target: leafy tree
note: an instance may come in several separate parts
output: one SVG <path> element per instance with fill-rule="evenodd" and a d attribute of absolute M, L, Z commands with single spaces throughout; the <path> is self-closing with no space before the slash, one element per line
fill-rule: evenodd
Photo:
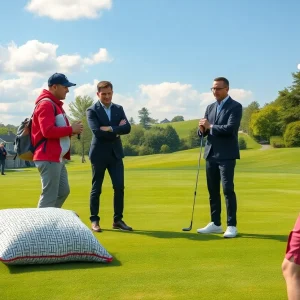
<path fill-rule="evenodd" d="M 143 107 L 142 109 L 138 111 L 139 124 L 145 129 L 149 129 L 150 128 L 152 123 L 153 123 L 153 119 L 150 117 L 150 113 L 147 108 Z"/>
<path fill-rule="evenodd" d="M 279 120 L 279 108 L 273 105 L 269 104 L 270 105 L 267 105 L 259 111 L 252 114 L 250 124 L 250 128 L 252 131 L 254 136 L 259 137 L 263 139 L 270 140 L 270 137 L 276 135 L 281 134 L 281 128 Z"/>
<path fill-rule="evenodd" d="M 127 156 L 134 156 L 138 155 L 138 147 L 135 145 L 129 144 L 127 143 L 123 143 L 123 147 L 124 155 Z"/>
<path fill-rule="evenodd" d="M 133 125 L 132 127 L 131 125 L 131 130 L 130 134 L 121 136 L 122 140 L 125 143 L 132 145 L 142 145 L 144 141 L 144 137 L 145 129 L 140 125 Z"/>
<path fill-rule="evenodd" d="M 279 91 L 279 97 L 275 100 L 274 105 L 278 105 L 280 107 L 280 111 L 279 118 L 280 116 L 282 130 L 284 131 L 286 126 L 290 123 L 300 120 L 300 72 L 295 72 L 297 73 L 292 73 L 293 83 L 291 87 L 283 89 L 282 91 Z"/>
<path fill-rule="evenodd" d="M 253 113 L 259 111 L 259 106 L 258 102 L 254 101 L 248 105 L 243 111 L 243 115 L 241 121 L 240 129 L 251 135 L 252 135 L 252 133 L 250 129 L 250 125 L 251 117 Z"/>
<path fill-rule="evenodd" d="M 0 127 L 0 135 L 4 135 L 8 134 L 8 129 L 5 127 Z"/>
<path fill-rule="evenodd" d="M 165 142 L 164 129 L 159 127 L 154 127 L 149 130 L 145 132 L 144 139 L 145 137 L 144 144 L 145 147 L 153 149 L 154 153 L 159 153 L 162 145 L 166 143 Z"/>
<path fill-rule="evenodd" d="M 131 125 L 135 125 L 135 122 L 132 116 L 129 120 L 129 122 Z"/>
<path fill-rule="evenodd" d="M 169 146 L 171 152 L 178 151 L 178 150 L 180 146 L 180 139 L 176 131 L 171 125 L 166 125 L 168 126 L 164 129 L 165 143 L 166 144 Z"/>
<path fill-rule="evenodd" d="M 173 122 L 177 122 L 184 121 L 184 117 L 182 116 L 176 116 L 170 121 Z"/>
<path fill-rule="evenodd" d="M 198 135 L 198 127 L 196 127 L 189 131 L 189 133 L 187 139 L 187 144 L 189 148 L 196 148 L 200 146 L 200 139 Z"/>
<path fill-rule="evenodd" d="M 80 153 L 81 151 L 82 163 L 86 162 L 85 159 L 85 155 L 87 151 L 87 149 L 86 145 L 89 145 L 91 141 L 92 137 L 92 133 L 88 127 L 86 116 L 86 112 L 87 108 L 91 106 L 93 104 L 93 100 L 91 97 L 87 96 L 76 96 L 75 101 L 70 103 L 69 108 L 71 113 L 71 117 L 72 121 L 74 121 L 78 120 L 82 121 L 84 128 L 84 130 L 80 137 L 80 140 L 76 140 L 73 138 L 74 144 L 75 142 L 75 146 L 74 149 L 79 150 L 78 153 Z M 80 150 L 78 149 L 81 148 Z"/>

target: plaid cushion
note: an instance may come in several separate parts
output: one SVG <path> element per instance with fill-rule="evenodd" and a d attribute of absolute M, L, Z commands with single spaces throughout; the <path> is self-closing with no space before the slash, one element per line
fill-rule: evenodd
<path fill-rule="evenodd" d="M 111 262 L 113 258 L 98 241 L 90 230 L 79 218 L 73 211 L 56 208 L 26 208 L 18 209 L 6 209 L 0 210 L 0 261 L 6 264 L 41 264 L 56 263 L 73 261 Z"/>

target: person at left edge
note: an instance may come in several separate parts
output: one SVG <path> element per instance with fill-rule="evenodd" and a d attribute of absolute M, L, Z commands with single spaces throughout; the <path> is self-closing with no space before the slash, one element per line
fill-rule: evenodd
<path fill-rule="evenodd" d="M 124 154 L 120 135 L 128 134 L 131 130 L 131 126 L 127 119 L 122 106 L 112 102 L 113 92 L 113 86 L 111 82 L 107 81 L 100 81 L 97 86 L 97 91 L 98 101 L 86 110 L 88 124 L 93 134 L 89 155 L 92 167 L 92 187 L 90 195 L 90 218 L 92 230 L 96 232 L 101 232 L 99 212 L 100 200 L 100 196 L 102 189 L 102 185 L 104 178 L 105 172 L 107 169 L 113 185 L 114 193 L 113 201 L 114 205 L 113 229 L 132 231 L 132 228 L 123 221 L 124 199 L 124 169 L 123 160 Z"/>

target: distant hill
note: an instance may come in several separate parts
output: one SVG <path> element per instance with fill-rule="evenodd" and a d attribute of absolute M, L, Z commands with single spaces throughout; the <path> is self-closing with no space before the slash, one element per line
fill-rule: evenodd
<path fill-rule="evenodd" d="M 164 127 L 162 128 L 164 128 L 169 125 L 170 125 L 175 129 L 181 139 L 187 137 L 190 131 L 198 126 L 199 120 L 197 119 L 194 120 L 192 120 L 177 122 L 172 122 L 164 124 L 158 124 L 154 126 Z"/>
<path fill-rule="evenodd" d="M 194 119 L 196 120 L 190 120 L 178 122 L 172 122 L 164 124 L 156 124 L 155 126 L 161 127 L 165 128 L 166 126 L 170 125 L 175 129 L 178 134 L 180 138 L 184 138 L 188 137 L 190 131 L 198 126 L 199 119 Z M 247 148 L 250 149 L 257 149 L 261 148 L 261 145 L 259 144 L 248 135 L 244 133 L 239 133 L 239 136 L 243 136 L 245 139 L 247 144 Z"/>

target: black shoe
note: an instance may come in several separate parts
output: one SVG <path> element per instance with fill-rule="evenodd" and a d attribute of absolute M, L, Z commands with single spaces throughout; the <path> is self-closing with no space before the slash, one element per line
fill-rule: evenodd
<path fill-rule="evenodd" d="M 94 232 L 102 232 L 102 229 L 100 228 L 99 221 L 94 221 L 91 223 L 91 227 Z"/>
<path fill-rule="evenodd" d="M 120 220 L 113 223 L 113 229 L 117 229 L 125 231 L 131 231 L 133 230 L 132 227 L 127 226 L 126 223 L 122 220 Z"/>
<path fill-rule="evenodd" d="M 7 175 L 3 173 L 2 173 L 1 175 Z"/>

